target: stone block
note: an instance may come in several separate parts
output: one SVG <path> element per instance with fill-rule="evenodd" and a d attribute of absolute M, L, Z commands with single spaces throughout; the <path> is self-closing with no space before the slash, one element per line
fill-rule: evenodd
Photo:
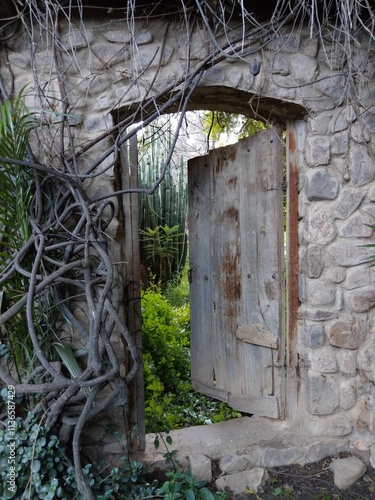
<path fill-rule="evenodd" d="M 274 38 L 271 43 L 271 46 L 275 53 L 282 52 L 280 51 L 287 52 L 295 53 L 300 50 L 300 46 L 301 40 L 300 33 L 296 32 L 292 33 L 284 33 L 280 32 L 278 37 Z"/>
<path fill-rule="evenodd" d="M 332 346 L 348 349 L 356 349 L 362 344 L 363 340 L 363 333 L 359 326 L 353 322 L 338 321 L 330 326 L 328 335 L 329 341 Z"/>
<path fill-rule="evenodd" d="M 341 155 L 347 155 L 349 147 L 349 137 L 347 132 L 340 132 L 342 133 L 337 133 L 332 137 L 331 142 L 331 152 L 332 154 Z"/>
<path fill-rule="evenodd" d="M 369 446 L 365 439 L 358 439 L 352 442 L 353 446 L 359 451 L 364 452 L 369 451 Z"/>
<path fill-rule="evenodd" d="M 216 485 L 219 490 L 226 490 L 227 488 L 236 495 L 246 492 L 247 489 L 258 493 L 268 479 L 268 473 L 265 468 L 257 467 L 255 468 L 221 477 L 216 480 Z"/>
<path fill-rule="evenodd" d="M 375 383 L 375 340 L 369 339 L 359 348 L 357 356 L 357 364 L 359 369 L 365 372 L 366 376 L 371 382 Z"/>
<path fill-rule="evenodd" d="M 366 203 L 362 204 L 361 209 L 363 212 L 371 217 L 371 221 L 370 224 L 373 225 L 374 225 L 375 213 L 375 205 L 372 201 L 372 203 Z M 370 189 L 370 191 L 368 195 L 369 199 L 371 195 L 372 194 Z"/>
<path fill-rule="evenodd" d="M 324 330 L 324 326 L 321 324 L 307 323 L 305 324 L 304 335 L 305 343 L 308 347 L 313 348 L 318 348 L 323 346 L 325 341 Z"/>
<path fill-rule="evenodd" d="M 208 69 L 204 72 L 203 79 L 204 79 L 210 82 L 215 82 L 219 83 L 224 82 L 225 78 L 225 73 L 223 69 L 215 67 L 213 67 Z"/>
<path fill-rule="evenodd" d="M 337 109 L 333 112 L 329 128 L 332 133 L 336 133 L 344 130 L 348 128 L 349 124 L 353 122 L 356 118 L 356 113 L 352 105 L 347 105 L 341 109 Z"/>
<path fill-rule="evenodd" d="M 358 266 L 354 268 L 348 268 L 345 283 L 345 287 L 347 290 L 351 290 L 368 285 L 375 280 L 375 272 L 374 268 L 369 268 L 367 264 L 366 267 L 360 267 Z"/>
<path fill-rule="evenodd" d="M 361 478 L 366 474 L 367 468 L 364 462 L 357 457 L 349 457 L 342 459 L 336 459 L 331 462 L 330 468 L 333 472 L 334 476 L 334 483 L 337 488 L 341 490 L 345 490 L 349 488 L 357 482 Z"/>
<path fill-rule="evenodd" d="M 347 219 L 358 207 L 362 201 L 365 196 L 365 192 L 355 189 L 350 188 L 346 188 L 342 190 L 335 206 L 335 214 L 338 219 Z"/>
<path fill-rule="evenodd" d="M 302 52 L 308 56 L 315 58 L 317 54 L 318 48 L 318 38 L 316 37 L 312 37 L 314 38 L 309 38 L 303 41 L 303 48 Z"/>
<path fill-rule="evenodd" d="M 25 57 L 21 54 L 14 52 L 9 52 L 7 56 L 8 60 L 12 67 L 14 65 L 22 69 L 26 69 L 26 68 L 30 67 L 30 59 Z"/>
<path fill-rule="evenodd" d="M 313 243 L 324 245 L 333 241 L 337 233 L 332 212 L 329 208 L 322 207 L 320 208 L 312 209 L 307 215 L 304 222 L 303 231 L 303 235 L 306 241 Z"/>
<path fill-rule="evenodd" d="M 308 409 L 311 414 L 316 415 L 331 415 L 339 405 L 339 390 L 337 382 L 337 376 L 326 374 L 325 375 L 319 374 L 309 370 L 308 375 Z"/>
<path fill-rule="evenodd" d="M 303 463 L 305 458 L 305 450 L 301 447 L 286 446 L 276 447 L 268 446 L 270 447 L 265 447 L 264 452 L 262 463 L 262 466 L 269 468 L 298 463 Z"/>
<path fill-rule="evenodd" d="M 337 283 L 335 284 L 341 283 L 345 280 L 346 274 L 346 269 L 341 267 L 329 267 L 324 270 L 324 276 L 327 281 L 333 283 Z"/>
<path fill-rule="evenodd" d="M 348 91 L 345 78 L 347 78 L 341 73 L 337 75 L 332 75 L 314 84 L 314 87 L 318 89 L 321 93 L 332 99 L 336 106 L 340 106 L 348 96 Z"/>
<path fill-rule="evenodd" d="M 307 446 L 306 455 L 308 462 L 316 462 L 321 460 L 326 457 L 336 453 L 347 451 L 348 447 L 348 443 L 346 439 L 324 439 Z"/>
<path fill-rule="evenodd" d="M 329 125 L 332 114 L 331 112 L 322 112 L 315 115 L 317 116 L 312 117 L 309 121 L 311 132 L 316 135 L 327 135 L 329 130 Z"/>
<path fill-rule="evenodd" d="M 335 304 L 336 292 L 333 288 L 329 288 L 323 280 L 308 280 L 307 285 L 306 298 L 310 305 L 317 306 L 326 306 Z"/>
<path fill-rule="evenodd" d="M 354 350 L 339 349 L 337 353 L 336 360 L 337 358 L 338 367 L 340 372 L 347 375 L 352 376 L 356 375 L 357 371 L 357 352 Z"/>
<path fill-rule="evenodd" d="M 368 312 L 375 304 L 375 289 L 372 287 L 363 287 L 347 293 L 346 295 L 346 299 L 349 309 L 353 312 Z"/>
<path fill-rule="evenodd" d="M 365 259 L 369 257 L 374 253 L 374 249 L 359 246 L 358 241 L 342 240 L 332 243 L 329 247 L 328 251 L 334 260 L 334 264 L 345 267 L 350 267 L 358 265 L 363 263 Z"/>
<path fill-rule="evenodd" d="M 102 110 L 106 109 L 110 107 L 114 104 L 114 100 L 107 94 L 102 94 L 96 101 L 96 109 L 98 110 Z"/>
<path fill-rule="evenodd" d="M 333 319 L 337 316 L 337 312 L 331 309 L 328 310 L 316 308 L 315 309 L 311 308 L 307 308 L 303 310 L 303 317 L 308 320 L 315 321 L 326 321 L 332 319 Z"/>
<path fill-rule="evenodd" d="M 314 169 L 306 171 L 306 179 L 305 190 L 307 198 L 311 201 L 328 200 L 333 200 L 337 197 L 339 186 L 338 182 L 333 178 L 331 172 L 326 169 Z"/>
<path fill-rule="evenodd" d="M 153 43 L 154 37 L 151 31 L 142 29 L 144 30 L 141 30 L 135 34 L 135 41 L 138 46 L 140 45 L 144 45 L 149 43 Z"/>
<path fill-rule="evenodd" d="M 353 417 L 342 412 L 336 414 L 325 416 L 311 416 L 309 420 L 312 435 L 320 438 L 327 437 L 339 437 L 348 436 L 352 432 L 353 428 Z"/>
<path fill-rule="evenodd" d="M 72 29 L 68 32 L 61 35 L 61 44 L 64 48 L 66 50 L 70 51 L 74 51 L 88 46 L 93 42 L 94 36 L 92 30 L 76 30 Z"/>
<path fill-rule="evenodd" d="M 321 274 L 323 269 L 323 265 L 321 251 L 321 246 L 317 245 L 309 245 L 306 251 L 302 260 L 302 268 L 305 273 L 308 277 L 313 278 L 319 278 Z"/>
<path fill-rule="evenodd" d="M 361 123 L 357 121 L 351 125 L 350 134 L 351 138 L 358 143 L 365 143 L 369 141 L 370 139 L 370 135 L 368 130 L 364 127 L 362 123 Z"/>
<path fill-rule="evenodd" d="M 372 134 L 375 132 L 375 108 L 373 107 L 368 111 L 362 114 L 362 120 L 363 121 L 368 131 Z"/>
<path fill-rule="evenodd" d="M 246 456 L 240 455 L 224 455 L 219 462 L 219 467 L 222 472 L 226 474 L 230 474 L 243 471 L 248 468 L 248 460 Z"/>
<path fill-rule="evenodd" d="M 351 181 L 352 185 L 359 187 L 371 183 L 375 178 L 375 158 L 371 155 L 366 147 L 361 145 L 358 145 L 349 152 L 349 164 Z"/>
<path fill-rule="evenodd" d="M 95 114 L 90 114 L 84 123 L 84 128 L 86 132 L 95 133 L 103 132 L 109 130 L 113 125 L 113 121 L 111 115 L 105 114 L 107 115 Z"/>
<path fill-rule="evenodd" d="M 212 482 L 212 464 L 210 459 L 206 456 L 202 454 L 194 454 L 189 456 L 189 467 L 191 471 L 193 476 L 196 480 L 201 481 Z"/>
<path fill-rule="evenodd" d="M 339 236 L 346 238 L 356 237 L 357 238 L 363 237 L 367 238 L 372 236 L 373 230 L 367 225 L 372 222 L 369 216 L 360 213 L 356 213 L 353 215 L 338 227 L 338 232 Z"/>
<path fill-rule="evenodd" d="M 344 410 L 348 410 L 354 406 L 356 402 L 356 391 L 355 382 L 352 380 L 343 380 L 340 385 L 340 405 Z"/>
<path fill-rule="evenodd" d="M 142 69 L 150 68 L 154 68 L 159 66 L 164 66 L 169 63 L 171 58 L 174 51 L 174 48 L 169 45 L 168 46 L 160 43 L 156 44 L 141 46 L 137 52 Z"/>
<path fill-rule="evenodd" d="M 272 70 L 273 74 L 275 74 L 285 76 L 289 75 L 290 73 L 288 62 L 288 61 L 286 57 L 280 54 L 275 54 L 272 66 Z"/>
<path fill-rule="evenodd" d="M 313 82 L 316 78 L 317 74 L 317 64 L 316 60 L 302 53 L 297 53 L 289 58 L 289 64 L 290 72 L 294 80 L 300 83 L 309 83 Z"/>
<path fill-rule="evenodd" d="M 313 136 L 308 139 L 307 143 L 306 156 L 306 160 L 308 164 L 314 167 L 322 165 L 328 165 L 330 160 L 330 141 L 328 137 L 322 136 Z"/>
<path fill-rule="evenodd" d="M 311 351 L 307 354 L 307 358 L 310 368 L 313 372 L 322 373 L 335 373 L 337 370 L 336 354 L 334 348 L 329 346 L 325 347 Z"/>

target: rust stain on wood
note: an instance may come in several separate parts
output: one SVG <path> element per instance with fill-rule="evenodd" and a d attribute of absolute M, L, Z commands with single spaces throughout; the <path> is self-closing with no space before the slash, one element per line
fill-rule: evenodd
<path fill-rule="evenodd" d="M 239 218 L 239 212 L 238 208 L 232 206 L 225 210 L 224 215 L 225 216 L 229 219 L 233 219 L 236 222 L 238 222 Z"/>
<path fill-rule="evenodd" d="M 292 154 L 295 154 L 296 150 L 296 139 L 293 131 L 289 131 L 289 149 Z"/>
<path fill-rule="evenodd" d="M 288 342 L 290 349 L 288 359 L 288 364 L 290 368 L 297 366 L 297 355 L 294 347 L 297 341 L 297 317 L 299 304 L 298 293 L 298 169 L 295 156 L 296 150 L 296 139 L 293 130 L 289 130 L 289 141 L 291 154 L 289 164 L 289 211 L 288 215 L 289 219 L 289 260 L 288 283 L 288 309 L 289 323 Z"/>
<path fill-rule="evenodd" d="M 234 162 L 236 158 L 236 148 L 233 146 L 228 146 L 224 148 L 218 148 L 216 151 L 217 156 L 216 160 L 215 169 L 216 173 L 218 173 L 223 170 L 223 168 L 228 162 L 229 161 Z"/>
<path fill-rule="evenodd" d="M 227 244 L 222 261 L 222 275 L 221 284 L 223 295 L 223 301 L 224 313 L 228 319 L 236 319 L 240 305 L 241 291 L 241 281 L 239 265 L 240 259 L 238 243 L 234 249 L 232 245 Z"/>

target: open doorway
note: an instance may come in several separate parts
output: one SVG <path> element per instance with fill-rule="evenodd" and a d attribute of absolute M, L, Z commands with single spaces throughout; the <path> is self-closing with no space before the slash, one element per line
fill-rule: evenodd
<path fill-rule="evenodd" d="M 146 406 L 146 420 L 147 418 L 147 412 L 153 415 L 154 420 L 162 420 L 168 423 L 170 427 L 176 424 L 176 416 L 174 411 L 170 411 L 173 405 L 173 395 L 171 392 L 171 387 L 167 386 L 167 390 L 163 392 L 166 385 L 163 380 L 158 379 L 155 383 L 153 383 L 150 371 L 154 369 L 156 363 L 157 365 L 162 357 L 158 351 L 158 346 L 154 344 L 150 347 L 153 352 L 148 351 L 145 355 L 146 363 L 145 369 L 146 387 Z M 266 345 L 261 346 L 257 345 L 257 352 L 252 356 L 258 357 L 258 353 L 262 351 L 262 349 L 271 349 L 271 359 L 264 358 L 263 362 L 266 366 L 265 371 L 270 374 L 265 377 L 270 383 L 263 389 L 262 398 L 263 402 L 262 405 L 272 409 L 267 410 L 267 415 L 279 418 L 282 416 L 283 410 L 282 381 L 283 375 L 279 376 L 280 382 L 277 381 L 278 376 L 278 372 L 276 373 L 278 369 L 281 375 L 284 365 L 283 355 L 276 354 L 275 347 L 272 343 L 272 338 L 267 341 L 271 343 L 271 347 Z M 216 386 L 217 390 L 214 394 L 212 391 L 207 391 L 207 384 L 205 388 L 199 385 L 193 372 L 193 377 L 195 388 L 202 393 L 215 398 L 215 400 L 224 401 L 226 405 L 229 401 L 228 395 L 231 391 L 224 389 L 223 393 L 219 394 L 218 380 L 222 376 L 217 369 L 209 369 L 213 382 L 212 386 Z M 256 400 L 253 395 L 253 404 L 245 406 L 241 403 L 240 405 L 234 403 L 233 397 L 230 402 L 235 409 L 236 406 L 238 411 L 254 414 L 265 414 L 265 410 L 260 410 L 259 402 L 254 403 Z M 238 276 L 238 272 L 241 273 L 232 262 L 232 268 L 225 276 L 225 281 L 229 276 L 229 283 L 224 283 L 227 285 L 227 289 L 231 299 L 230 301 L 235 309 L 235 301 L 236 297 L 232 295 L 237 293 L 236 288 L 231 287 L 230 276 Z M 195 413 L 203 412 L 207 409 L 209 412 L 214 413 L 214 407 L 217 403 L 213 404 L 210 408 L 208 405 L 204 409 L 202 406 L 203 397 L 200 402 L 198 402 L 195 408 L 182 408 L 180 404 L 180 411 L 182 415 L 186 415 L 189 413 Z M 259 379 L 263 379 L 251 363 L 246 370 L 250 373 L 253 370 L 253 376 Z M 196 359 L 193 359 L 193 371 L 198 366 L 206 367 L 206 363 L 203 358 L 197 362 Z M 169 346 L 168 348 L 172 356 L 176 361 L 176 355 L 175 346 L 168 338 Z M 279 332 L 280 334 L 277 341 L 277 349 L 283 350 L 283 337 L 284 333 Z M 170 365 L 167 359 L 162 365 L 162 369 L 167 375 L 167 373 L 171 374 L 173 370 L 168 372 Z M 283 243 L 283 230 L 281 230 L 281 237 L 280 235 L 280 231 L 277 232 L 279 239 L 277 244 L 281 243 L 281 251 L 282 253 L 284 248 Z M 194 290 L 194 276 L 193 267 L 190 263 L 188 267 L 193 270 L 189 274 L 190 280 L 192 281 L 191 285 Z M 172 378 L 177 379 L 181 373 L 181 371 L 175 370 L 175 375 L 169 376 L 169 382 L 173 382 Z M 204 241 L 208 233 L 204 231 L 202 237 L 202 233 L 198 238 L 200 242 Z M 277 283 L 282 280 L 283 272 L 280 268 L 278 271 L 278 276 Z M 192 325 L 195 319 L 199 316 L 196 309 L 192 313 Z M 276 139 L 276 135 L 272 138 L 275 140 L 275 144 L 279 141 L 283 133 L 278 131 L 277 141 Z M 237 224 L 244 224 L 247 218 L 241 217 L 241 223 L 237 215 Z M 232 379 L 232 374 L 228 370 L 232 363 L 229 363 L 226 368 L 228 377 Z M 224 242 L 228 234 L 222 231 L 221 241 Z M 159 335 L 155 335 L 155 331 L 153 333 L 154 341 L 156 336 L 157 342 L 160 342 L 161 336 Z M 200 352 L 204 354 L 205 350 L 199 347 L 195 348 L 195 352 Z M 219 283 L 216 294 L 220 294 L 220 289 L 223 285 L 223 283 Z M 234 373 L 236 369 L 236 360 L 232 365 L 232 373 Z M 232 414 L 228 412 L 227 416 L 231 417 L 236 415 L 236 410 L 233 410 Z M 237 331 L 237 326 L 234 332 L 235 343 L 239 341 L 236 335 Z M 198 423 L 209 423 L 211 419 L 207 418 Z M 218 307 L 214 300 L 211 304 L 211 314 L 213 307 Z M 201 155 L 200 159 L 196 161 L 205 161 L 206 155 Z M 281 155 L 281 177 L 282 175 L 283 167 L 282 152 Z M 279 301 L 282 301 L 283 293 L 278 292 Z M 160 310 L 164 307 L 160 304 L 156 304 L 156 309 Z M 280 168 L 277 166 L 278 180 L 280 176 Z M 237 185 L 232 187 L 238 189 L 241 184 L 240 180 Z M 170 327 L 170 323 L 164 326 L 164 331 Z M 275 189 L 272 185 L 269 190 L 270 194 Z M 264 330 L 257 334 L 262 336 L 264 336 Z M 273 285 L 268 287 L 269 292 L 273 293 L 271 289 Z M 161 226 L 165 222 L 162 219 L 159 222 Z M 186 331 L 182 333 L 182 337 L 185 338 Z M 281 200 L 281 213 L 283 212 L 282 205 L 283 202 Z M 238 396 L 243 395 L 242 389 L 238 395 Z M 235 232 L 235 224 L 231 228 Z M 224 413 L 223 406 L 221 406 L 221 412 Z M 265 184 L 262 189 L 268 189 Z M 283 226 L 283 218 L 281 217 L 282 228 Z M 278 391 L 278 396 L 274 395 L 276 391 Z M 187 344 L 185 343 L 184 347 L 186 351 Z M 234 219 L 236 219 L 235 213 L 233 213 Z M 198 247 L 194 242 L 194 247 L 198 248 Z M 198 301 L 203 305 L 204 301 Z M 271 371 L 268 365 L 273 367 Z M 267 213 L 266 209 L 261 212 Z M 152 300 L 155 307 L 155 302 L 153 298 Z M 145 324 L 143 327 L 143 331 L 145 331 Z M 233 149 L 236 146 L 229 146 Z M 280 221 L 280 216 L 278 219 L 278 224 Z M 237 287 L 237 291 L 239 286 L 243 286 L 239 284 Z M 215 173 L 218 168 L 215 167 Z M 152 359 L 157 356 L 156 360 Z M 217 155 L 221 153 L 213 153 Z M 238 195 L 234 194 L 234 198 Z M 153 314 L 157 314 L 153 310 Z M 255 322 L 255 324 L 259 324 L 259 322 Z M 160 387 L 162 383 L 164 387 Z M 275 282 L 274 277 L 272 282 Z M 254 140 L 257 142 L 258 138 Z M 281 184 L 279 188 L 282 189 Z M 235 189 L 232 191 L 236 193 Z M 223 342 L 226 343 L 227 339 Z M 220 187 L 224 189 L 224 186 Z M 245 342 L 243 340 L 239 342 Z M 156 355 L 152 356 L 152 353 Z M 201 232 L 202 227 L 199 231 Z M 233 178 L 234 176 L 230 174 Z M 230 152 L 229 156 L 231 156 Z M 202 216 L 201 220 L 203 220 Z M 229 237 L 233 237 L 233 235 Z"/>

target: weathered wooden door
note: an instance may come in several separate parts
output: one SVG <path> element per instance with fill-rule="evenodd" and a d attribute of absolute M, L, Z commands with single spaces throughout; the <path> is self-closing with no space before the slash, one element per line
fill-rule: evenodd
<path fill-rule="evenodd" d="M 191 327 L 191 357 L 193 386 L 200 392 L 226 402 L 234 408 L 247 413 L 277 418 L 283 417 L 284 383 L 284 263 L 283 185 L 283 146 L 281 129 L 273 128 L 260 132 L 252 137 L 240 140 L 237 144 L 213 150 L 208 155 L 189 160 L 189 208 Z"/>

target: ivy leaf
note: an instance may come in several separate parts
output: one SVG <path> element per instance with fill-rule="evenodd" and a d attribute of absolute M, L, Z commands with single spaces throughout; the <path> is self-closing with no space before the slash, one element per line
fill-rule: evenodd
<path fill-rule="evenodd" d="M 32 465 L 31 470 L 33 473 L 37 473 L 40 470 L 41 466 L 41 462 L 37 459 L 33 461 Z"/>

